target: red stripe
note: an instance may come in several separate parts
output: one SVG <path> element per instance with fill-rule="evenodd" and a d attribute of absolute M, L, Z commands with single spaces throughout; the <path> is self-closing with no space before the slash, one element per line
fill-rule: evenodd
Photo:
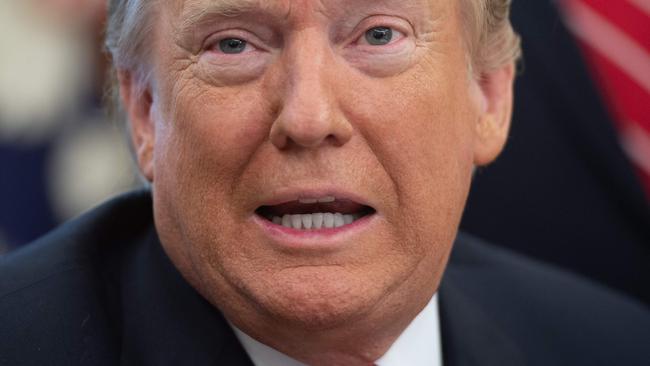
<path fill-rule="evenodd" d="M 650 132 L 650 94 L 645 90 L 624 72 L 609 60 L 606 56 L 601 54 L 583 42 L 580 42 L 593 76 L 599 86 L 600 91 L 608 105 L 613 116 L 617 123 L 625 123 L 624 121 L 634 121 L 647 131 Z"/>
<path fill-rule="evenodd" d="M 650 95 L 625 73 L 609 61 L 607 57 L 599 53 L 584 42 L 580 42 L 595 81 L 598 85 L 601 93 L 617 126 L 617 130 L 624 131 L 633 123 L 650 134 Z M 650 199 L 650 172 L 633 163 L 638 177 L 648 199 Z"/>
<path fill-rule="evenodd" d="M 601 53 L 608 48 L 596 48 L 584 41 L 579 41 L 592 75 L 602 94 L 619 132 L 622 145 L 626 149 L 649 199 L 650 199 L 650 172 L 647 167 L 650 156 L 646 157 L 644 152 L 650 150 L 647 140 L 638 137 L 650 136 L 650 92 L 639 83 L 638 74 L 630 75 L 621 68 L 627 66 L 625 55 L 613 55 Z M 592 9 L 611 24 L 636 42 L 640 46 L 650 53 L 650 17 L 642 10 L 624 0 L 566 0 L 565 5 L 571 18 L 574 7 L 570 4 L 584 4 Z M 591 33 L 589 28 L 580 30 L 593 35 L 602 33 Z M 638 131 L 631 135 L 625 132 Z M 616 64 L 612 60 L 616 61 L 623 64 Z M 643 72 L 643 68 L 635 72 Z"/>
<path fill-rule="evenodd" d="M 640 45 L 650 52 L 650 17 L 644 12 L 637 7 L 624 0 L 566 0 L 569 1 L 579 1 L 589 6 L 633 39 Z"/>
<path fill-rule="evenodd" d="M 587 43 L 606 56 L 614 63 L 642 86 L 645 90 L 650 92 L 650 52 L 641 46 L 626 33 L 614 25 L 606 18 L 601 15 L 589 6 L 578 0 L 563 3 L 566 7 L 569 27 L 574 31 L 577 38 Z"/>

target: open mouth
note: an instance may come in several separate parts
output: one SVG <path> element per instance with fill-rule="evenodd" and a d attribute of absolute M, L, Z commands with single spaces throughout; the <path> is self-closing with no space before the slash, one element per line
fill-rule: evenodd
<path fill-rule="evenodd" d="M 349 225 L 367 216 L 374 214 L 375 210 L 371 207 L 357 203 L 347 199 L 338 199 L 332 196 L 328 196 L 317 198 L 303 198 L 293 201 L 271 206 L 262 206 L 257 209 L 256 214 L 274 224 L 298 230 L 311 230 L 332 229 Z"/>

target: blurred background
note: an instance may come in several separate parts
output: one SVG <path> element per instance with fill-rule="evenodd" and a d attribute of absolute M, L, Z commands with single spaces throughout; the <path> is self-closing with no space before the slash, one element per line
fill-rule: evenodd
<path fill-rule="evenodd" d="M 72 217 L 112 195 L 138 184 L 122 127 L 108 119 L 101 103 L 107 71 L 107 58 L 102 52 L 102 36 L 105 13 L 105 0 L 1 0 L 0 5 L 0 104 L 0 251 L 7 251 L 29 242 L 68 218 Z"/>
<path fill-rule="evenodd" d="M 512 20 L 523 40 L 524 58 L 516 85 L 515 106 L 511 138 L 502 156 L 492 165 L 478 170 L 461 229 L 500 245 L 576 273 L 650 305 L 650 0 L 514 0 Z M 57 225 L 112 195 L 139 185 L 122 126 L 107 119 L 102 104 L 108 62 L 102 51 L 102 31 L 105 15 L 105 0 L 1 0 L 0 5 L 0 209 L 0 253 L 22 246 Z"/>
<path fill-rule="evenodd" d="M 462 228 L 490 241 L 590 278 L 650 305 L 650 0 L 512 0 L 512 22 L 522 37 L 524 57 L 515 86 L 515 100 L 511 133 L 505 151 L 496 162 L 476 173 Z"/>

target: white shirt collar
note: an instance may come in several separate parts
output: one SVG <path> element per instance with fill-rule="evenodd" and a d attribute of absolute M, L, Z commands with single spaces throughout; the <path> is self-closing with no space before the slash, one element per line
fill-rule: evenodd
<path fill-rule="evenodd" d="M 437 293 L 397 339 L 385 354 L 374 363 L 378 366 L 442 366 L 442 358 L 438 303 Z M 235 327 L 231 325 L 237 337 L 253 362 L 254 366 L 307 366 L 293 359 L 282 353 L 257 341 Z"/>

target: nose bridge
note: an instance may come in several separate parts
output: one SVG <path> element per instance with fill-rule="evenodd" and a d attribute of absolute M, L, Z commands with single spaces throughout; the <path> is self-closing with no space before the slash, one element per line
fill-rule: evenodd
<path fill-rule="evenodd" d="M 326 37 L 316 29 L 306 28 L 297 33 L 292 39 L 288 40 L 285 50 L 283 72 L 285 76 L 285 86 L 282 92 L 282 109 L 271 131 L 272 142 L 282 149 L 290 142 L 304 147 L 313 147 L 322 144 L 324 140 L 333 139 L 337 144 L 341 144 L 348 140 L 349 132 L 342 126 L 336 111 L 336 98 L 332 76 L 333 56 Z"/>
<path fill-rule="evenodd" d="M 288 76 L 284 107 L 289 116 L 298 119 L 293 123 L 311 123 L 313 128 L 316 122 L 325 120 L 331 112 L 332 102 L 330 93 L 332 86 L 328 83 L 327 68 L 328 51 L 320 34 L 313 29 L 305 29 L 294 38 L 289 45 L 285 72 Z"/>

